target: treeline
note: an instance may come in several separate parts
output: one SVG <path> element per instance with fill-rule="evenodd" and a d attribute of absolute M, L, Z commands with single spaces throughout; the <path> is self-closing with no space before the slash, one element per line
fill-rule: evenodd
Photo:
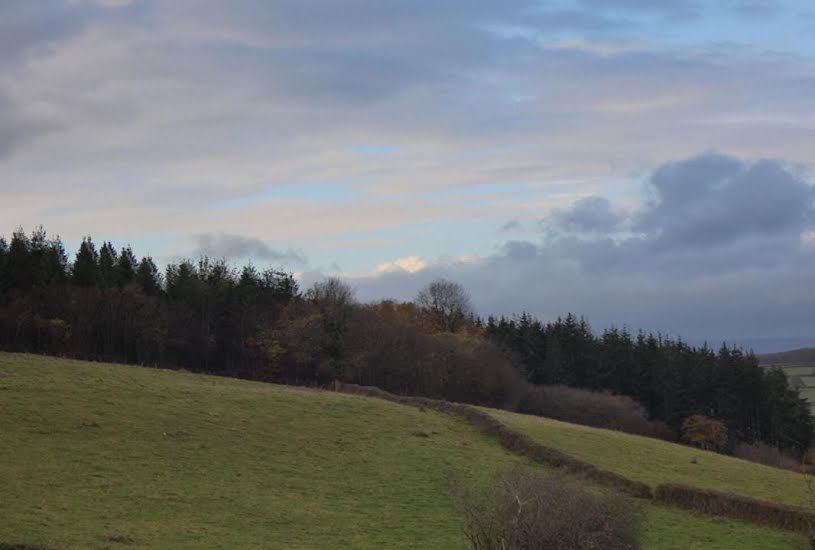
<path fill-rule="evenodd" d="M 646 407 L 650 417 L 664 422 L 678 433 L 685 419 L 697 414 L 717 419 L 726 425 L 733 441 L 754 442 L 759 441 L 781 448 L 804 449 L 812 437 L 813 427 L 808 404 L 790 387 L 782 370 L 761 368 L 755 355 L 724 344 L 715 352 L 707 346 L 693 347 L 683 341 L 640 331 L 635 335 L 626 329 L 610 328 L 598 336 L 594 335 L 586 321 L 573 315 L 545 324 L 531 316 L 523 314 L 515 318 L 488 319 L 484 328 L 489 339 L 512 354 L 513 361 L 533 384 L 558 384 L 594 390 L 606 390 L 629 397 Z"/>
<path fill-rule="evenodd" d="M 29 235 L 17 229 L 8 241 L 0 238 L 0 349 L 174 368 L 266 381 L 319 385 L 338 381 L 378 387 L 390 392 L 487 405 L 652 436 L 676 437 L 683 418 L 696 413 L 724 420 L 738 440 L 759 441 L 801 451 L 808 447 L 814 428 L 805 402 L 789 389 L 782 371 L 763 371 L 751 355 L 726 347 L 717 354 L 668 339 L 612 329 L 596 338 L 585 322 L 572 316 L 546 325 L 528 316 L 483 322 L 474 316 L 466 295 L 458 284 L 440 281 L 427 286 L 412 303 L 357 303 L 349 286 L 332 277 L 302 292 L 291 273 L 245 266 L 238 269 L 221 260 L 176 261 L 160 271 L 150 257 L 138 258 L 129 247 L 117 250 L 107 241 L 98 246 L 87 236 L 70 262 L 59 238 L 50 238 L 41 227 Z"/>

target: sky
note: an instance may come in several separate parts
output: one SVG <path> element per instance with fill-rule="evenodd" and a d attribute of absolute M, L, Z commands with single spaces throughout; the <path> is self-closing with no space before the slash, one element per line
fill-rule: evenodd
<path fill-rule="evenodd" d="M 347 279 L 361 300 L 412 299 L 423 285 L 439 276 L 461 282 L 481 315 L 529 312 L 548 320 L 571 311 L 588 317 L 594 328 L 627 325 L 717 344 L 725 339 L 763 351 L 815 344 L 815 40 L 815 7 L 810 0 L 443 0 L 2 0 L 0 8 L 0 234 L 42 225 L 74 250 L 84 234 L 126 245 L 163 263 L 204 255 L 294 271 L 305 287 L 328 274 Z"/>

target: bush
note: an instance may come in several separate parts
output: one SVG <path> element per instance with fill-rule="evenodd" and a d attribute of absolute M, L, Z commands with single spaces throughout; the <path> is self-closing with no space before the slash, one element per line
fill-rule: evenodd
<path fill-rule="evenodd" d="M 683 422 L 682 429 L 682 436 L 684 441 L 691 445 L 699 447 L 706 450 L 721 451 L 727 446 L 727 429 L 723 423 L 706 417 L 703 415 L 697 414 L 689 417 Z"/>
<path fill-rule="evenodd" d="M 717 516 L 731 518 L 807 534 L 811 534 L 815 525 L 815 513 L 805 509 L 773 502 L 764 501 L 748 497 L 692 487 L 679 484 L 662 484 L 655 489 L 655 499 L 678 507 Z"/>
<path fill-rule="evenodd" d="M 630 499 L 617 495 L 594 494 L 573 480 L 558 476 L 542 477 L 524 469 L 516 468 L 500 472 L 489 486 L 479 492 L 454 486 L 458 507 L 463 516 L 465 533 L 471 550 L 632 550 L 640 548 L 639 537 L 640 514 Z"/>
<path fill-rule="evenodd" d="M 745 443 L 740 443 L 736 444 L 733 450 L 733 455 L 741 459 L 777 468 L 785 469 L 797 472 L 804 472 L 808 470 L 808 466 L 803 460 L 801 461 L 777 448 L 761 442 L 756 442 L 751 444 Z"/>
<path fill-rule="evenodd" d="M 550 386 L 536 387 L 528 385 L 515 407 L 518 412 L 546 417 L 573 423 L 669 440 L 675 440 L 674 432 L 665 424 L 657 421 L 649 420 L 646 410 L 638 403 L 629 397 L 603 392 L 595 392 L 563 386 Z"/>

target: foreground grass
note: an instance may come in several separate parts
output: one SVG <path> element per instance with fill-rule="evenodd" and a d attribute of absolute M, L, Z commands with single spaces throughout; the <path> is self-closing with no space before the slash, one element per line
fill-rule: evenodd
<path fill-rule="evenodd" d="M 466 425 L 443 415 L 366 398 L 182 373 L 0 353 L 0 542 L 20 542 L 73 548 L 206 549 L 283 548 L 287 549 L 348 548 L 450 549 L 465 548 L 460 525 L 445 489 L 449 472 L 474 482 L 487 479 L 498 467 L 524 463 Z M 644 536 L 649 550 L 704 548 L 787 549 L 804 547 L 800 537 L 741 524 L 700 517 L 680 511 L 647 504 Z"/>
<path fill-rule="evenodd" d="M 484 409 L 511 428 L 527 435 L 541 443 L 601 467 L 654 486 L 664 483 L 679 483 L 767 500 L 802 506 L 810 505 L 810 497 L 806 482 L 801 474 L 769 467 L 714 453 L 699 450 L 690 447 L 618 432 L 576 425 L 538 417 L 488 409 Z"/>

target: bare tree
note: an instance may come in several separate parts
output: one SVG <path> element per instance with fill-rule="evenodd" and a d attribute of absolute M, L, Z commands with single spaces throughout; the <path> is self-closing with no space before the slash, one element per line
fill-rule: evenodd
<path fill-rule="evenodd" d="M 305 294 L 306 299 L 315 303 L 325 306 L 343 307 L 355 303 L 354 291 L 347 283 L 336 277 L 328 277 L 322 281 L 315 283 Z"/>
<path fill-rule="evenodd" d="M 418 307 L 430 313 L 438 328 L 444 331 L 455 332 L 463 327 L 466 322 L 473 317 L 473 311 L 469 297 L 464 289 L 460 284 L 444 279 L 437 279 L 426 286 L 418 294 L 415 301 Z"/>

